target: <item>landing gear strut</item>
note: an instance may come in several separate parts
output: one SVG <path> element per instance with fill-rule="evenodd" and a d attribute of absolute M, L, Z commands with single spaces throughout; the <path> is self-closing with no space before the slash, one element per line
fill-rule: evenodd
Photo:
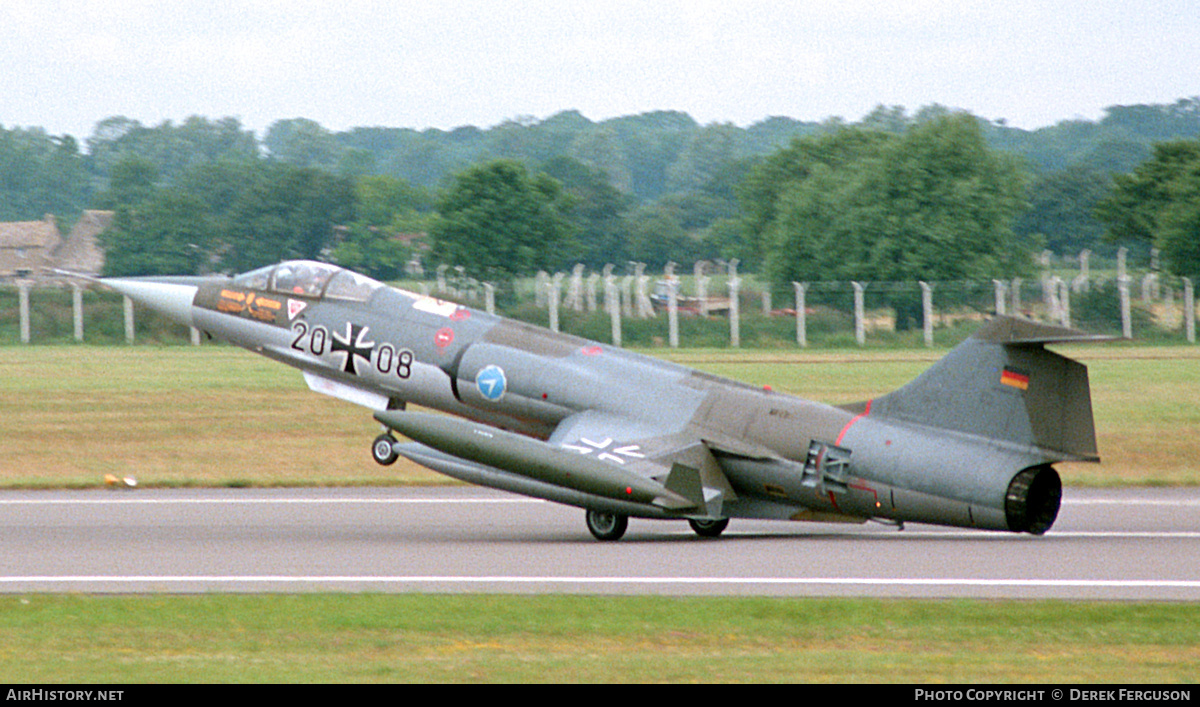
<path fill-rule="evenodd" d="M 624 535 L 628 525 L 628 517 L 624 515 L 594 510 L 587 510 L 586 515 L 586 522 L 588 529 L 595 538 L 601 541 L 617 541 Z"/>
<path fill-rule="evenodd" d="M 694 532 L 701 537 L 712 538 L 719 537 L 729 524 L 729 518 L 715 520 L 701 520 L 689 519 L 688 522 Z"/>
<path fill-rule="evenodd" d="M 373 459 L 379 464 L 384 466 L 391 465 L 397 460 L 398 456 L 392 447 L 396 443 L 396 439 L 390 434 L 379 434 L 372 443 L 371 452 Z"/>

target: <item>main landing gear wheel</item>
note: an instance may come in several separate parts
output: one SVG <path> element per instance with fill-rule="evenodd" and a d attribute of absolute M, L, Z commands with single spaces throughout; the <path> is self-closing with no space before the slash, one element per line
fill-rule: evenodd
<path fill-rule="evenodd" d="M 714 538 L 720 536 L 729 524 L 729 518 L 715 520 L 702 520 L 688 519 L 688 522 L 694 532 L 701 537 Z"/>
<path fill-rule="evenodd" d="M 398 456 L 393 447 L 396 442 L 395 438 L 389 434 L 380 434 L 372 443 L 371 453 L 374 460 L 379 464 L 384 466 L 391 465 L 397 460 Z"/>
<path fill-rule="evenodd" d="M 593 510 L 587 510 L 586 515 L 586 522 L 588 529 L 595 538 L 601 541 L 617 541 L 624 535 L 628 525 L 628 517 L 624 515 Z"/>

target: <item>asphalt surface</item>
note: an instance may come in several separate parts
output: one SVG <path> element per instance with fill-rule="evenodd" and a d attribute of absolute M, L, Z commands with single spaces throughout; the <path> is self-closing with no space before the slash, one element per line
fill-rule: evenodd
<path fill-rule="evenodd" d="M 1200 489 L 1167 489 L 1106 491 L 1067 489 L 1057 524 L 1044 537 L 911 525 L 901 530 L 879 524 L 841 525 L 734 520 L 720 540 L 699 539 L 684 523 L 632 519 L 626 538 L 613 544 L 594 541 L 584 526 L 582 510 L 477 488 L 430 488 L 255 490 L 145 490 L 0 493 L 0 593 L 58 592 L 451 592 L 956 597 L 1200 600 Z"/>

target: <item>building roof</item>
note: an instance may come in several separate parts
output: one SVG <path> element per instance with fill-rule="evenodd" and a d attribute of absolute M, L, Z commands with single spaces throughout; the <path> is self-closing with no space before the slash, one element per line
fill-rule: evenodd
<path fill-rule="evenodd" d="M 59 244 L 61 237 L 54 215 L 47 215 L 42 220 L 32 221 L 0 223 L 0 248 L 42 248 L 51 249 Z"/>
<path fill-rule="evenodd" d="M 52 214 L 39 221 L 32 221 L 0 223 L 0 277 L 8 277 L 38 273 L 49 264 L 51 254 L 60 244 L 62 240 L 58 227 Z"/>
<path fill-rule="evenodd" d="M 53 255 L 54 267 L 90 275 L 98 275 L 104 267 L 104 253 L 97 241 L 98 236 L 113 225 L 116 214 L 112 211 L 86 210 L 75 224 L 65 240 L 61 242 Z"/>
<path fill-rule="evenodd" d="M 104 253 L 98 242 L 98 236 L 113 225 L 115 214 L 111 211 L 87 210 L 78 219 L 66 238 L 62 237 L 54 217 L 50 215 L 39 221 L 14 222 L 0 223 L 0 278 L 46 276 L 49 268 L 60 268 L 88 275 L 98 275 L 103 269 Z"/>

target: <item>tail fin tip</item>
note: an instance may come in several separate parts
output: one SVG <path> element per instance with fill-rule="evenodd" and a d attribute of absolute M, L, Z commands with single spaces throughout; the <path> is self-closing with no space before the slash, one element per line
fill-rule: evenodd
<path fill-rule="evenodd" d="M 974 334 L 973 338 L 989 343 L 1012 345 L 1026 345 L 1056 343 L 1071 343 L 1104 342 L 1117 340 L 1121 337 L 1096 334 L 1077 329 L 1043 323 L 1023 318 L 1003 315 L 997 315 Z"/>

